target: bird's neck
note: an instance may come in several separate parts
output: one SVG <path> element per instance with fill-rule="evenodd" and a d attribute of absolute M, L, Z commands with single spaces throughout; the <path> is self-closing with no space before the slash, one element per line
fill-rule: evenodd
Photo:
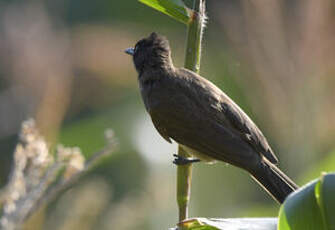
<path fill-rule="evenodd" d="M 142 81 L 150 81 L 159 80 L 164 77 L 166 77 L 173 74 L 175 70 L 175 68 L 171 60 L 163 60 L 160 62 L 156 62 L 155 65 L 151 65 L 145 66 L 139 74 L 139 79 Z"/>

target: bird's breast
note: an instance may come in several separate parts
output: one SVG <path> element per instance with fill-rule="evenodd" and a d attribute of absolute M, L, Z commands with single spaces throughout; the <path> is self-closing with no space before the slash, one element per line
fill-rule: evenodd
<path fill-rule="evenodd" d="M 164 104 L 164 98 L 166 94 L 165 90 L 163 88 L 158 80 L 148 80 L 144 81 L 140 81 L 140 89 L 141 95 L 147 111 L 150 113 L 150 110 L 152 110 L 158 107 L 163 104 Z"/>

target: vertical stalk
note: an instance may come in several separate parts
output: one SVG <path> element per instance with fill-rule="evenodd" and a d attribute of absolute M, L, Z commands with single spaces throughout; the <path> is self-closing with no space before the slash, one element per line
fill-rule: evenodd
<path fill-rule="evenodd" d="M 186 47 L 186 51 L 184 67 L 193 71 L 199 73 L 200 68 L 201 52 L 201 45 L 203 32 L 205 25 L 206 16 L 205 7 L 205 0 L 194 0 L 193 13 L 191 17 L 191 21 L 188 26 L 187 37 Z"/>
<path fill-rule="evenodd" d="M 179 211 L 179 222 L 183 221 L 183 220 L 188 218 L 188 208 L 190 197 L 191 190 L 192 168 L 191 164 L 188 164 L 184 165 L 178 165 L 177 168 L 177 200 Z M 178 148 L 178 155 L 182 157 L 190 157 L 190 155 L 183 150 L 179 145 Z"/>
<path fill-rule="evenodd" d="M 193 71 L 199 73 L 200 68 L 201 50 L 201 45 L 203 32 L 205 21 L 205 0 L 194 0 L 193 4 L 193 10 L 190 23 L 188 25 L 186 44 L 186 49 L 185 62 L 184 67 Z M 190 198 L 191 190 L 192 167 L 190 163 L 186 165 L 181 165 L 177 167 L 177 201 L 179 209 L 179 221 L 181 221 L 188 218 L 188 207 Z M 182 157 L 189 157 L 191 156 L 187 153 L 179 146 L 178 149 L 178 155 Z"/>

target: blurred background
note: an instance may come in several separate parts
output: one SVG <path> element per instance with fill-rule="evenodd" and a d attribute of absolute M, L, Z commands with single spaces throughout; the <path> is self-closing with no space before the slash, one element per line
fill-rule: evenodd
<path fill-rule="evenodd" d="M 176 167 L 171 163 L 177 146 L 165 142 L 154 129 L 141 101 L 137 83 L 137 76 L 131 58 L 122 51 L 133 45 L 140 39 L 155 31 L 168 37 L 172 48 L 173 59 L 176 66 L 183 66 L 186 27 L 180 23 L 135 1 L 99 0 L 95 1 L 81 0 L 38 0 L 32 1 L 0 0 L 0 185 L 5 185 L 10 169 L 12 156 L 21 122 L 30 117 L 35 118 L 41 131 L 51 145 L 60 142 L 67 146 L 79 146 L 87 157 L 104 146 L 104 129 L 113 128 L 119 142 L 118 150 L 102 162 L 74 186 L 45 208 L 34 215 L 26 225 L 26 229 L 48 229 L 52 230 L 89 229 L 167 229 L 177 222 L 176 188 Z M 331 0 L 316 1 L 312 0 L 249 1 L 241 0 L 207 1 L 209 19 L 204 38 L 201 74 L 219 86 L 247 112 L 265 134 L 280 160 L 280 168 L 301 185 L 319 176 L 322 171 L 335 170 L 335 42 L 334 37 L 335 3 Z M 235 217 L 276 216 L 280 207 L 244 172 L 229 165 L 222 163 L 214 165 L 198 164 L 194 165 L 190 216 L 217 217 Z"/>

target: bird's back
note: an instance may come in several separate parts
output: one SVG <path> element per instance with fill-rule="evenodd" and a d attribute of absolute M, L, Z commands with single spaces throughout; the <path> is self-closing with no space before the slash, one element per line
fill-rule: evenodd
<path fill-rule="evenodd" d="M 218 160 L 222 160 L 235 165 L 239 164 L 244 161 L 250 161 L 263 155 L 273 163 L 278 162 L 262 133 L 246 114 L 225 94 L 217 87 L 209 81 L 190 71 L 182 68 L 176 70 L 168 76 L 165 76 L 155 83 L 145 89 L 148 111 L 156 128 L 163 137 L 167 140 L 173 139 L 179 143 L 187 146 L 212 157 Z"/>

